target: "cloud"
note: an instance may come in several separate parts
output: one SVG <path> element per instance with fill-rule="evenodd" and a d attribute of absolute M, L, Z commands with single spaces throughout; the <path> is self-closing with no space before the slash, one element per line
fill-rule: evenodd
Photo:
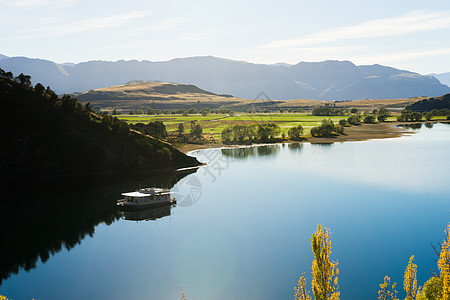
<path fill-rule="evenodd" d="M 32 8 L 46 6 L 67 6 L 79 2 L 79 0 L 13 0 L 15 1 L 7 0 L 0 0 L 0 4 L 11 7 L 24 8 Z"/>
<path fill-rule="evenodd" d="M 153 12 L 150 10 L 141 10 L 139 11 L 129 12 L 105 17 L 101 17 L 82 20 L 65 24 L 58 21 L 56 18 L 47 20 L 43 19 L 38 21 L 43 25 L 30 30 L 27 30 L 25 34 L 16 36 L 16 39 L 45 38 L 63 35 L 65 36 L 71 33 L 77 33 L 101 29 L 112 28 L 119 27 L 134 20 L 146 17 Z"/>
<path fill-rule="evenodd" d="M 153 11 L 148 10 L 146 11 L 138 11 L 125 13 L 107 17 L 96 18 L 90 19 L 75 23 L 71 24 L 64 29 L 67 32 L 79 32 L 105 28 L 118 27 L 133 20 L 145 17 L 151 14 Z"/>
<path fill-rule="evenodd" d="M 336 41 L 352 39 L 357 39 L 394 36 L 419 32 L 441 29 L 450 27 L 450 11 L 435 12 L 415 11 L 397 17 L 373 20 L 369 21 L 353 26 L 342 27 L 316 33 L 293 39 L 280 40 L 272 42 L 263 46 L 263 48 L 283 48 L 298 47 L 326 43 Z"/>
<path fill-rule="evenodd" d="M 399 61 L 405 61 L 412 60 L 424 57 L 428 57 L 446 55 L 450 55 L 450 48 L 440 48 L 442 49 L 425 50 L 419 51 L 401 52 L 381 54 L 372 55 L 363 57 L 363 56 L 355 58 L 355 60 L 362 61 L 376 61 L 380 63 L 395 63 Z"/>

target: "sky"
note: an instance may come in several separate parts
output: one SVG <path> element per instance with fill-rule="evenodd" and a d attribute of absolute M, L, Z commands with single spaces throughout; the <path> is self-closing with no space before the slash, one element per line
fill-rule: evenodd
<path fill-rule="evenodd" d="M 169 0 L 160 1 L 148 0 L 107 1 L 103 0 L 0 0 L 0 54 L 8 56 L 22 56 L 52 60 L 58 63 L 97 60 L 133 60 L 166 61 L 174 58 L 210 55 L 229 59 L 268 64 L 282 62 L 293 64 L 303 61 L 348 60 L 358 65 L 381 64 L 424 74 L 450 72 L 450 1 L 382 0 L 373 1 L 335 0 L 295 0 L 259 1 Z"/>

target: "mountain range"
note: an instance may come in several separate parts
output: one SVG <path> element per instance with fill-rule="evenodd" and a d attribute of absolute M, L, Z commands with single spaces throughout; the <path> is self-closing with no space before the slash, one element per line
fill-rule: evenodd
<path fill-rule="evenodd" d="M 68 63 L 60 64 L 47 60 L 18 57 L 7 57 L 0 54 L 0 68 L 18 74 L 22 73 L 31 75 L 35 83 L 39 82 L 46 86 L 49 86 L 59 94 L 65 93 L 80 92 L 122 84 L 137 79 L 142 80 L 161 81 L 194 85 L 217 94 L 227 94 L 252 100 L 262 93 L 272 99 L 288 100 L 293 99 L 339 100 L 372 99 L 390 99 L 420 96 L 439 96 L 450 92 L 450 88 L 434 77 L 380 65 L 357 66 L 349 61 L 301 62 L 295 65 L 280 63 L 271 65 L 257 64 L 208 56 L 200 57 L 179 58 L 168 61 L 158 62 L 132 60 L 111 62 L 107 61 L 92 61 L 75 64 Z"/>

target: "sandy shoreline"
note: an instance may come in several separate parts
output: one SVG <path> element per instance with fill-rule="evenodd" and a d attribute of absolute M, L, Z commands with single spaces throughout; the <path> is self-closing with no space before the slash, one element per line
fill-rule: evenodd
<path fill-rule="evenodd" d="M 363 124 L 357 126 L 345 127 L 345 134 L 329 138 L 325 138 L 309 137 L 302 141 L 302 143 L 328 143 L 354 141 L 363 141 L 377 139 L 396 138 L 408 133 L 409 135 L 414 133 L 406 128 L 396 127 L 394 126 L 401 124 L 411 124 L 408 122 L 387 122 L 389 123 Z M 226 147 L 241 147 L 244 145 L 228 145 L 221 143 L 209 143 L 207 144 L 186 144 L 178 148 L 182 153 L 187 153 L 195 150 Z M 435 121 L 431 121 L 431 123 L 438 123 L 444 120 L 437 120 Z M 297 142 L 299 141 L 294 141 L 286 140 L 285 143 Z M 417 124 L 416 122 L 412 124 Z"/>

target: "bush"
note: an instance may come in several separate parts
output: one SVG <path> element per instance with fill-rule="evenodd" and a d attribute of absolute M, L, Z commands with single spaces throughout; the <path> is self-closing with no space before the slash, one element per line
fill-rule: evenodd
<path fill-rule="evenodd" d="M 330 136 L 335 130 L 335 126 L 332 120 L 330 119 L 324 119 L 321 125 L 317 127 L 313 127 L 311 130 L 311 135 L 315 137 L 323 137 Z"/>
<path fill-rule="evenodd" d="M 371 124 L 372 124 L 376 123 L 376 119 L 375 116 L 369 115 L 364 118 L 364 123 Z"/>
<path fill-rule="evenodd" d="M 299 139 L 301 135 L 302 135 L 304 130 L 302 126 L 300 125 L 298 125 L 298 126 L 290 128 L 288 131 L 288 136 L 292 139 Z"/>
<path fill-rule="evenodd" d="M 351 115 L 353 116 L 350 116 L 347 120 L 349 124 L 354 125 L 359 125 L 360 123 L 360 117 L 356 115 Z"/>

